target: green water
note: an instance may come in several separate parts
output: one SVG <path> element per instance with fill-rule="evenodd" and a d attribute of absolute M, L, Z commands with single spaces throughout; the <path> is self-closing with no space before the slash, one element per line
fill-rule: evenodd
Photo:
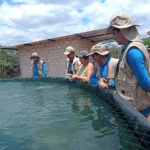
<path fill-rule="evenodd" d="M 101 150 L 138 149 L 142 149 L 140 142 L 133 134 L 132 130 L 129 129 L 126 121 L 122 119 L 114 109 L 109 105 L 95 95 L 87 91 L 79 89 L 73 85 L 64 84 L 58 83 L 53 83 L 36 81 L 32 82 L 6 82 L 0 83 L 0 150 Z"/>

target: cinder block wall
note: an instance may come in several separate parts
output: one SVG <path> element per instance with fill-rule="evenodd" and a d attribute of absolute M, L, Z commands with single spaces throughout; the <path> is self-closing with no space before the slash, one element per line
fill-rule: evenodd
<path fill-rule="evenodd" d="M 42 60 L 46 62 L 48 72 L 48 76 L 58 76 L 62 77 L 65 76 L 66 64 L 66 56 L 64 55 L 63 54 L 67 46 L 71 46 L 75 48 L 77 54 L 78 52 L 82 50 L 89 50 L 89 52 L 91 48 L 95 43 L 91 43 L 90 41 L 86 40 L 82 40 L 78 37 L 77 36 L 73 36 L 71 37 L 64 37 L 56 40 L 55 42 L 49 41 L 37 44 L 30 46 L 25 46 L 21 47 L 18 49 L 19 55 L 20 65 L 21 73 L 21 77 L 31 77 L 32 75 L 32 69 L 30 57 L 33 52 L 37 52 L 40 55 L 41 59 Z"/>

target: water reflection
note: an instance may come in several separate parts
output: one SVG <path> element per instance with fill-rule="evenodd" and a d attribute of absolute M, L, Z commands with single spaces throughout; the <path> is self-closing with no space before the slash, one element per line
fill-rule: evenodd
<path fill-rule="evenodd" d="M 0 149 L 11 150 L 42 150 L 55 150 L 59 149 L 64 150 L 78 150 L 80 149 L 85 150 L 92 149 L 96 150 L 103 149 L 108 149 L 115 150 L 120 149 L 122 144 L 122 140 L 118 134 L 125 132 L 124 126 L 118 127 L 120 117 L 116 115 L 112 108 L 103 101 L 99 99 L 96 95 L 89 93 L 88 91 L 82 90 L 70 84 L 52 83 L 40 82 L 20 82 L 11 84 L 1 85 L 0 86 L 3 90 L 0 95 L 0 112 Z M 133 133 L 128 131 L 129 135 Z M 124 120 L 124 125 L 126 122 Z"/>
<path fill-rule="evenodd" d="M 89 93 L 85 91 L 84 90 L 84 95 L 81 91 L 79 95 L 77 93 L 73 95 L 72 108 L 73 112 L 81 115 L 80 122 L 84 124 L 85 123 L 89 123 L 92 128 L 95 132 L 95 133 L 92 138 L 101 139 L 99 142 L 101 143 L 105 142 L 107 143 L 108 141 L 109 145 L 107 147 L 105 144 L 104 148 L 109 149 L 109 148 L 114 149 L 120 149 L 121 147 L 120 140 L 118 135 L 119 131 L 118 130 L 118 126 L 115 119 L 111 113 L 111 109 L 110 112 L 108 108 L 106 111 L 105 106 L 106 104 L 96 96 L 94 95 L 89 95 Z M 111 142 L 108 140 L 111 139 Z M 91 134 L 90 136 L 92 136 Z"/>

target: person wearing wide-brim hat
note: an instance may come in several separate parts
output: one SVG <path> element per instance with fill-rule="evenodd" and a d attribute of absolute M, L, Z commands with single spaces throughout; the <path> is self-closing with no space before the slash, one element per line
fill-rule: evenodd
<path fill-rule="evenodd" d="M 81 63 L 80 67 L 78 71 L 75 75 L 72 75 L 70 80 L 79 80 L 83 82 L 83 83 L 87 83 L 89 81 L 90 77 L 94 70 L 94 66 L 93 64 L 89 62 L 89 55 L 88 57 L 89 52 L 87 50 L 83 50 L 76 56 L 78 56 Z"/>
<path fill-rule="evenodd" d="M 74 74 L 76 74 L 79 69 L 79 68 L 81 64 L 79 60 L 80 59 L 76 57 L 75 54 L 75 50 L 72 46 L 68 46 L 65 50 L 65 52 L 63 54 L 67 56 L 67 60 L 66 71 L 66 79 L 69 79 L 71 75 L 72 76 Z"/>
<path fill-rule="evenodd" d="M 31 62 L 33 74 L 32 77 L 41 77 L 39 76 L 43 77 L 46 77 L 47 76 L 47 72 L 46 63 L 44 61 L 40 60 L 40 55 L 39 57 L 38 53 L 32 53 L 31 57 L 29 58 L 32 59 L 32 62 Z"/>
<path fill-rule="evenodd" d="M 121 13 L 116 16 L 110 21 L 110 25 L 108 28 L 107 33 L 112 33 L 114 37 L 114 38 L 118 43 L 120 45 L 124 45 L 117 68 L 117 72 L 115 77 L 115 81 L 116 89 L 119 95 L 124 99 L 130 103 L 135 108 L 147 118 L 150 120 L 150 67 L 150 60 L 149 55 L 146 48 L 140 38 L 137 28 L 136 28 L 138 25 L 132 23 L 129 17 L 126 13 Z"/>
<path fill-rule="evenodd" d="M 89 56 L 91 55 L 97 64 L 95 69 L 92 75 L 91 75 L 89 83 L 92 84 L 97 85 L 101 88 L 113 88 L 115 87 L 114 80 L 116 66 L 118 62 L 118 59 L 112 58 L 110 55 L 110 51 L 108 51 L 104 45 L 100 43 L 98 43 L 91 48 L 91 52 L 90 52 Z"/>

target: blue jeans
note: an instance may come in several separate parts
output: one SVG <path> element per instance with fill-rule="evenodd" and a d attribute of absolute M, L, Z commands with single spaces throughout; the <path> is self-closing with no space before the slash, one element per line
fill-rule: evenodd
<path fill-rule="evenodd" d="M 148 118 L 148 117 L 150 114 L 150 106 L 144 109 L 139 111 L 139 112 L 147 118 Z"/>

